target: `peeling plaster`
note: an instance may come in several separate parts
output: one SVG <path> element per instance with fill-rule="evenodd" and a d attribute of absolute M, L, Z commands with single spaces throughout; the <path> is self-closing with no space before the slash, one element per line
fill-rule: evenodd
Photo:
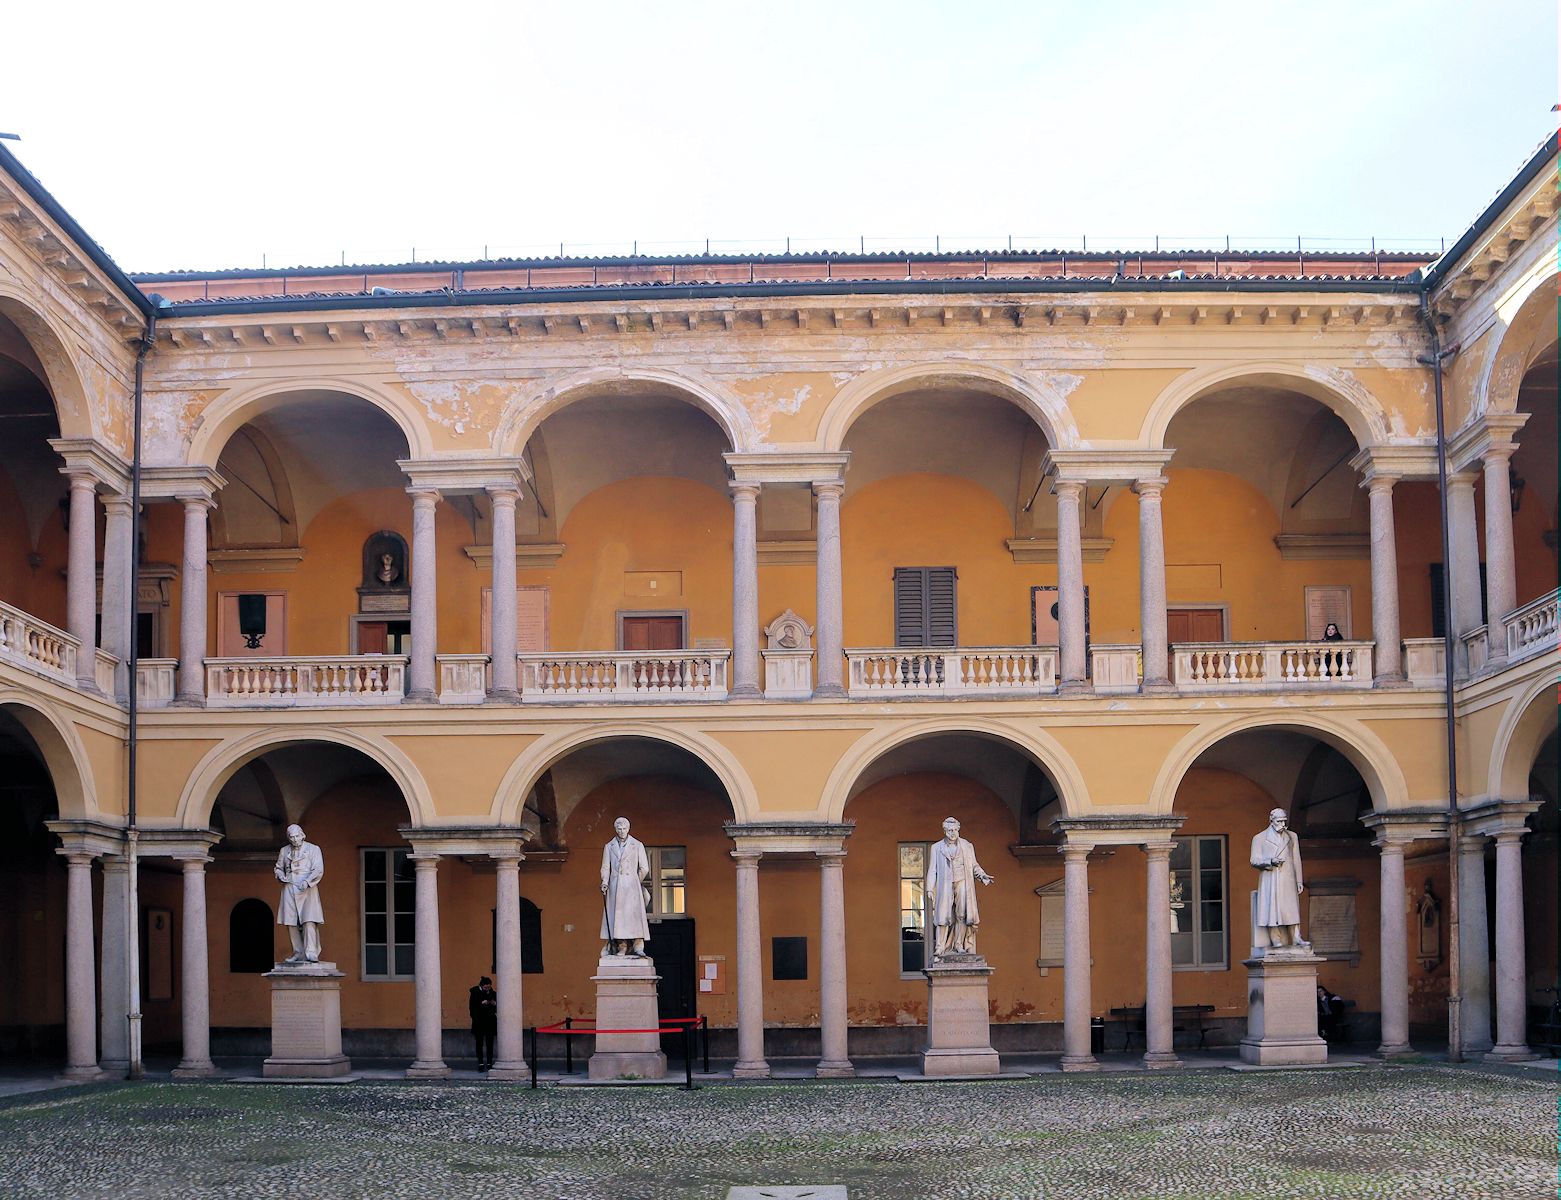
<path fill-rule="evenodd" d="M 491 385 L 485 382 L 438 381 L 407 382 L 404 387 L 422 408 L 430 424 L 447 429 L 459 436 L 490 433 L 497 423 L 499 414 L 505 409 L 505 402 L 492 403 L 481 396 Z"/>

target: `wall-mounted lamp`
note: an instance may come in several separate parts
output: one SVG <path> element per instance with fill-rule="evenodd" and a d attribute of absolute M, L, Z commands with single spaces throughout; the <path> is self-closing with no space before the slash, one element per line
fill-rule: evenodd
<path fill-rule="evenodd" d="M 1526 486 L 1526 480 L 1515 474 L 1510 479 L 1510 490 L 1511 510 L 1514 515 L 1519 511 L 1524 490 Z"/>
<path fill-rule="evenodd" d="M 266 632 L 266 596 L 262 594 L 240 594 L 238 599 L 239 630 L 245 641 L 246 648 L 253 649 L 261 648 L 262 639 Z"/>

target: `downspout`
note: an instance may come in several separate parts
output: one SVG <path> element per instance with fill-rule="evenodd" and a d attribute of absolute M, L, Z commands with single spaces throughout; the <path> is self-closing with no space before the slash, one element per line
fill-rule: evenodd
<path fill-rule="evenodd" d="M 135 361 L 132 430 L 133 436 L 131 474 L 132 526 L 129 591 L 132 602 L 132 626 L 128 644 L 126 834 L 128 873 L 127 926 L 125 942 L 127 959 L 128 1066 L 127 1079 L 143 1078 L 142 1031 L 139 931 L 137 803 L 138 799 L 138 641 L 136 625 L 141 529 L 141 494 L 144 366 L 156 340 L 156 311 L 147 315 L 147 325 Z"/>
<path fill-rule="evenodd" d="M 1454 702 L 1455 629 L 1453 617 L 1447 455 L 1444 403 L 1443 362 L 1446 355 L 1442 350 L 1437 326 L 1429 302 L 1429 291 L 1423 291 L 1421 313 L 1430 341 L 1430 353 L 1418 360 L 1431 369 L 1434 385 L 1441 535 L 1443 568 L 1441 581 L 1444 619 L 1444 693 L 1448 815 L 1449 923 L 1448 1061 L 1462 1062 L 1461 1033 L 1461 983 L 1459 861 L 1459 834 L 1460 820 L 1457 779 L 1456 725 Z"/>

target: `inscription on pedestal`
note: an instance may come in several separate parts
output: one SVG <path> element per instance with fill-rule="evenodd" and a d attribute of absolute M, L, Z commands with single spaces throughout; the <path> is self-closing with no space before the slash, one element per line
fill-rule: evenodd
<path fill-rule="evenodd" d="M 266 975 L 272 986 L 272 1052 L 262 1066 L 266 1078 L 332 1078 L 350 1073 L 351 1063 L 341 1050 L 340 981 L 343 977 L 333 963 L 314 963 L 295 966 L 281 966 Z"/>

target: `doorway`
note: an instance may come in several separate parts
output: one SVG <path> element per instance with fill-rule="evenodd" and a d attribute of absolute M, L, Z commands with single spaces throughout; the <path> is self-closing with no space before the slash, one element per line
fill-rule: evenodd
<path fill-rule="evenodd" d="M 411 621 L 360 621 L 357 625 L 357 654 L 382 654 L 409 655 L 411 646 Z"/>
<path fill-rule="evenodd" d="M 685 649 L 685 618 L 683 614 L 652 613 L 624 613 L 619 615 L 619 648 L 624 651 L 641 652 L 657 652 Z"/>
<path fill-rule="evenodd" d="M 658 990 L 658 1015 L 660 1019 L 692 1017 L 697 1016 L 697 999 L 695 937 L 695 923 L 693 919 L 681 917 L 673 919 L 651 920 L 646 952 L 654 961 L 661 980 Z M 662 1035 L 662 1050 L 671 1058 L 681 1059 L 684 1052 L 684 1036 L 680 1033 Z"/>
<path fill-rule="evenodd" d="M 1224 609 L 1217 607 L 1167 608 L 1167 639 L 1170 644 L 1189 643 L 1221 642 L 1226 640 Z"/>

